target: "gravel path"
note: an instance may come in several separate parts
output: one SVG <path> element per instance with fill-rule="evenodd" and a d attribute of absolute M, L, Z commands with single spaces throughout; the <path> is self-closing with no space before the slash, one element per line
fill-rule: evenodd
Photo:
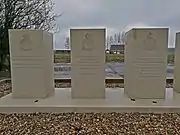
<path fill-rule="evenodd" d="M 63 113 L 59 114 L 43 113 L 35 113 L 31 114 L 0 114 L 0 135 L 180 135 L 180 114 L 172 113 L 167 114 L 137 113 Z"/>
<path fill-rule="evenodd" d="M 1 83 L 0 86 L 0 98 L 9 94 L 12 92 L 11 87 L 11 83 L 5 82 L 7 83 Z"/>

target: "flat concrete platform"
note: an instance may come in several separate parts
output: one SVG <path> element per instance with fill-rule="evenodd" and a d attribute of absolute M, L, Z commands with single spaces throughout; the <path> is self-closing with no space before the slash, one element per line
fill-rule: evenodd
<path fill-rule="evenodd" d="M 167 88 L 166 91 L 166 96 L 165 100 L 161 99 L 157 100 L 149 99 L 140 99 L 135 101 L 131 101 L 125 94 L 124 96 L 124 90 L 119 88 L 114 89 L 110 88 L 106 88 L 106 99 L 71 99 L 71 89 L 63 88 L 58 88 L 56 89 L 55 90 L 55 95 L 47 98 L 45 99 L 12 99 L 12 95 L 10 94 L 4 97 L 0 98 L 0 113 L 15 113 L 36 112 L 153 112 L 157 113 L 172 112 L 180 112 L 180 94 L 173 92 L 173 88 Z M 153 103 L 153 101 L 155 101 L 158 103 Z M 39 100 L 36 103 L 35 100 Z"/>

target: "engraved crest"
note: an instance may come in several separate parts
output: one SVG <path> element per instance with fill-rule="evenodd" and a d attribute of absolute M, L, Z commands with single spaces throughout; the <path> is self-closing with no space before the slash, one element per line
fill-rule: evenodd
<path fill-rule="evenodd" d="M 29 35 L 25 34 L 21 37 L 20 44 L 20 49 L 24 51 L 31 51 L 32 49 L 32 43 L 30 39 Z"/>
<path fill-rule="evenodd" d="M 87 32 L 84 36 L 84 38 L 82 42 L 82 50 L 86 51 L 90 51 L 94 49 L 94 42 L 92 38 L 92 35 L 88 33 Z"/>
<path fill-rule="evenodd" d="M 151 32 L 148 32 L 148 34 L 145 40 L 144 41 L 144 49 L 150 51 L 157 49 L 156 48 L 156 39 Z"/>

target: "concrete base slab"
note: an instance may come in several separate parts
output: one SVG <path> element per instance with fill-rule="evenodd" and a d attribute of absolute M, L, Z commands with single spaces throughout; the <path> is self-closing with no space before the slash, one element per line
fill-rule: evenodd
<path fill-rule="evenodd" d="M 8 95 L 4 97 L 0 98 L 0 112 L 3 113 L 9 113 L 42 112 L 154 112 L 158 113 L 171 112 L 180 112 L 180 94 L 175 92 L 174 93 L 172 88 L 167 88 L 166 91 L 166 96 L 165 100 L 161 99 L 162 100 L 144 99 L 139 99 L 135 101 L 131 101 L 125 94 L 124 96 L 124 89 L 116 88 L 117 89 L 112 89 L 110 88 L 106 89 L 106 98 L 104 99 L 71 99 L 71 89 L 63 88 L 56 88 L 55 93 L 56 94 L 46 99 L 13 99 L 11 94 Z"/>

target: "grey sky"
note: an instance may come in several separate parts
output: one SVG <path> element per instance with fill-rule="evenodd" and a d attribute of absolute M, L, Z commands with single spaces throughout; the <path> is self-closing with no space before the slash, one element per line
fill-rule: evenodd
<path fill-rule="evenodd" d="M 174 46 L 174 36 L 176 32 L 180 31 L 180 10 L 179 6 L 180 4 L 180 0 L 53 0 L 55 3 L 55 12 L 59 14 L 63 13 L 63 16 L 60 17 L 57 22 L 60 26 L 60 32 L 55 35 L 55 49 L 64 49 L 64 44 L 65 38 L 69 33 L 69 29 L 72 27 L 107 27 L 107 34 L 110 35 L 116 32 L 124 30 L 128 30 L 134 27 L 153 27 L 151 26 L 170 27 L 169 44 L 170 47 Z"/>

